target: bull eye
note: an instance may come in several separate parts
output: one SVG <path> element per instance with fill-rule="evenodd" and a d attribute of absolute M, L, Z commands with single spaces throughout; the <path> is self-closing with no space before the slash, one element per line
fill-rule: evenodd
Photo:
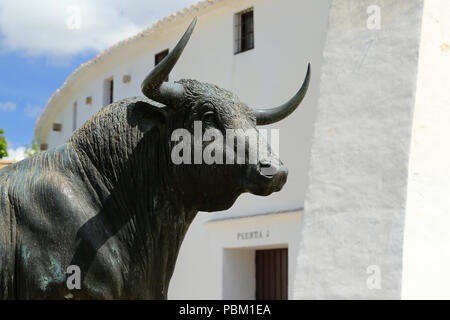
<path fill-rule="evenodd" d="M 211 125 L 215 124 L 215 113 L 212 111 L 207 111 L 202 115 L 202 119 L 201 120 L 204 125 Z"/>

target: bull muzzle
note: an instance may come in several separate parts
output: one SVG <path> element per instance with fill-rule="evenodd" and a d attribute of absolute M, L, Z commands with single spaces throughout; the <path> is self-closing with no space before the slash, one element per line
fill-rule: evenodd
<path fill-rule="evenodd" d="M 287 167 L 278 159 L 274 157 L 268 157 L 259 160 L 256 166 L 256 174 L 255 181 L 256 183 L 250 186 L 249 191 L 254 194 L 257 195 L 265 196 L 270 194 L 281 190 L 286 182 L 287 181 L 288 171 Z"/>

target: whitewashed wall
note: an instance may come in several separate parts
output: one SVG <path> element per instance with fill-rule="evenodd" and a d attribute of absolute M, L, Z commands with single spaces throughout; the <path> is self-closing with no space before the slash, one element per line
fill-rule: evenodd
<path fill-rule="evenodd" d="M 409 299 L 450 299 L 450 196 L 450 71 L 450 2 L 446 0 L 427 0 L 424 7 L 420 48 L 419 70 L 411 147 L 407 204 L 404 243 L 402 298 Z"/>
<path fill-rule="evenodd" d="M 321 74 L 320 97 L 313 141 L 309 183 L 301 232 L 295 286 L 295 299 L 400 299 L 401 292 L 403 234 L 408 176 L 408 164 L 413 112 L 415 101 L 416 80 L 422 16 L 422 0 L 343 0 L 333 0 L 330 11 L 329 27 L 324 54 L 324 62 Z M 379 6 L 381 17 L 380 28 L 367 28 L 367 22 L 371 14 L 366 10 L 375 3 Z"/>

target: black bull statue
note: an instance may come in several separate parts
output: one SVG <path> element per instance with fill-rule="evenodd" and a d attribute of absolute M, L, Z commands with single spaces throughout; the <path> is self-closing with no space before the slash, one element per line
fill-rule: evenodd
<path fill-rule="evenodd" d="M 270 124 L 283 119 L 293 112 L 301 102 L 308 88 L 310 73 L 309 67 L 304 83 L 296 95 L 286 103 L 276 108 L 260 110 L 248 107 L 230 92 L 213 85 L 192 80 L 182 80 L 171 83 L 164 81 L 185 48 L 196 22 L 195 18 L 180 41 L 167 57 L 151 71 L 142 84 L 142 91 L 147 98 L 141 97 L 126 99 L 106 106 L 88 121 L 63 145 L 44 152 L 0 170 L 0 299 L 114 299 L 118 298 L 165 299 L 179 249 L 188 228 L 198 211 L 216 211 L 230 208 L 239 195 L 246 192 L 264 196 L 281 189 L 287 178 L 287 170 L 272 153 L 253 164 L 220 165 L 216 164 L 174 164 L 171 160 L 171 132 L 177 128 L 185 128 L 192 132 L 192 121 L 202 121 L 204 129 L 208 128 L 223 136 L 226 129 L 250 129 L 256 131 L 256 126 Z M 77 266 L 81 285 L 69 287 L 70 266 Z M 272 165 L 272 174 L 265 174 L 261 169 Z"/>

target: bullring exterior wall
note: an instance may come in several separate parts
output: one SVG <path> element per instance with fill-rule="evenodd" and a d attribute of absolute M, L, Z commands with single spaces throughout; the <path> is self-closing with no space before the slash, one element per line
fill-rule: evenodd
<path fill-rule="evenodd" d="M 423 7 L 423 0 L 333 0 L 330 7 L 328 32 L 320 81 L 320 92 L 312 146 L 308 188 L 305 203 L 305 210 L 301 227 L 294 294 L 296 299 L 397 299 L 401 296 L 403 239 L 408 178 L 408 165 L 415 96 Z M 372 19 L 379 13 L 379 25 Z"/>

